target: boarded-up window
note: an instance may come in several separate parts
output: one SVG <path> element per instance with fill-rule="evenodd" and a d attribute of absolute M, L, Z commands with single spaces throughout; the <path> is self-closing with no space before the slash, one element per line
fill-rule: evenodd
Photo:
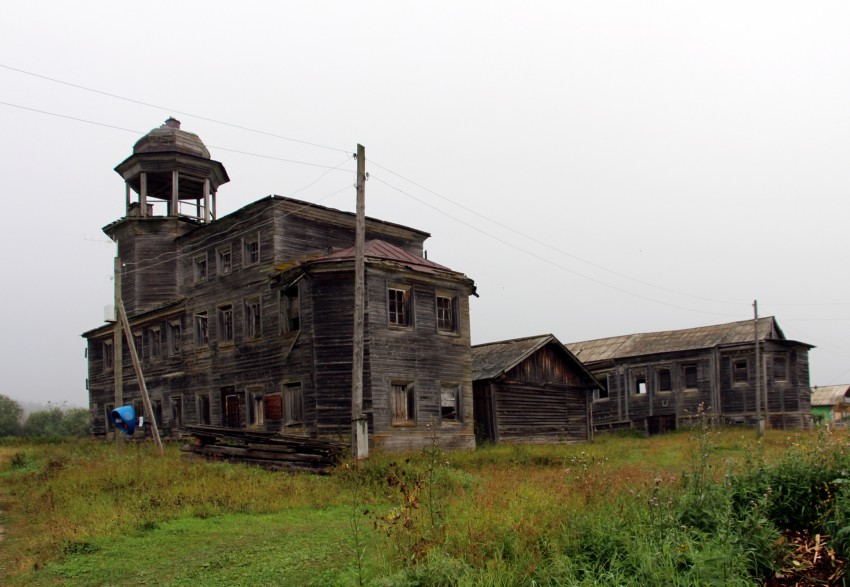
<path fill-rule="evenodd" d="M 288 383 L 283 385 L 284 420 L 286 425 L 303 423 L 303 400 L 302 387 L 300 383 Z"/>
<path fill-rule="evenodd" d="M 391 398 L 392 420 L 392 424 L 399 424 L 415 422 L 415 402 L 414 387 L 412 383 L 393 383 L 391 386 Z"/>
<path fill-rule="evenodd" d="M 264 398 L 266 418 L 270 420 L 282 420 L 284 415 L 283 410 L 283 400 L 281 395 L 271 395 Z"/>
<path fill-rule="evenodd" d="M 783 381 L 787 379 L 787 362 L 785 357 L 777 356 L 773 358 L 773 373 L 775 381 Z"/>
<path fill-rule="evenodd" d="M 698 387 L 697 366 L 696 364 L 684 364 L 682 368 L 685 389 L 695 389 Z"/>
<path fill-rule="evenodd" d="M 440 400 L 441 410 L 441 420 L 444 422 L 457 422 L 461 421 L 461 386 L 454 384 L 443 384 L 441 387 L 441 396 Z"/>
<path fill-rule="evenodd" d="M 218 340 L 221 342 L 232 342 L 234 339 L 233 316 L 233 310 L 232 305 L 226 305 L 218 308 Z"/>
<path fill-rule="evenodd" d="M 405 326 L 410 326 L 410 305 L 411 293 L 410 289 L 403 289 L 390 287 L 388 290 L 388 308 L 389 322 L 392 325 Z"/>
<path fill-rule="evenodd" d="M 671 372 L 669 368 L 661 368 L 657 370 L 658 384 L 658 392 L 668 392 L 672 391 L 672 379 Z"/>
<path fill-rule="evenodd" d="M 746 383 L 748 380 L 748 363 L 746 359 L 734 359 L 732 362 L 732 368 L 733 382 L 738 383 Z"/>

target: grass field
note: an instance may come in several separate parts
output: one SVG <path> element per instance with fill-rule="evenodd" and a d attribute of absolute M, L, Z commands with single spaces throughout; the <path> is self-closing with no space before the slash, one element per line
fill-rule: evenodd
<path fill-rule="evenodd" d="M 11 585 L 602 585 L 756 585 L 782 567 L 787 555 L 782 530 L 790 529 L 833 534 L 832 551 L 845 557 L 844 532 L 850 533 L 850 498 L 843 489 L 850 465 L 847 438 L 835 434 L 771 431 L 760 441 L 752 430 L 698 428 L 652 438 L 606 437 L 581 445 L 522 446 L 498 445 L 462 453 L 445 453 L 436 448 L 409 455 L 374 454 L 363 467 L 346 463 L 332 476 L 274 473 L 243 466 L 183 460 L 176 446 L 168 446 L 163 458 L 147 445 L 81 441 L 25 443 L 10 440 L 0 443 L 0 523 L 7 529 L 0 553 L 0 583 Z"/>

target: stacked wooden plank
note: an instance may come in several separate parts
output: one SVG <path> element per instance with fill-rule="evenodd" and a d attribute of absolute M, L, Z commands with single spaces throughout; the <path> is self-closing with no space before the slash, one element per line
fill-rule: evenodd
<path fill-rule="evenodd" d="M 199 455 L 207 459 L 250 464 L 273 470 L 306 471 L 323 474 L 328 473 L 338 463 L 347 447 L 341 443 L 285 434 L 206 425 L 184 426 L 182 432 L 195 438 L 194 442 L 183 445 L 180 450 L 193 455 Z"/>

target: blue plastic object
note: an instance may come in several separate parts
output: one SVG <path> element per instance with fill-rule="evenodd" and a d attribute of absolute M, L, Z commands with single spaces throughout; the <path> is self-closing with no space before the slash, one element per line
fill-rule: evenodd
<path fill-rule="evenodd" d="M 131 435 L 134 433 L 136 425 L 136 417 L 134 409 L 132 405 L 126 405 L 114 409 L 111 413 L 112 420 L 116 428 L 126 435 Z"/>

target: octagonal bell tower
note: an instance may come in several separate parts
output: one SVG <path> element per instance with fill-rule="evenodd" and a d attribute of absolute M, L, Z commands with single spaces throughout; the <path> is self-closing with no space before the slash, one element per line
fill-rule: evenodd
<path fill-rule="evenodd" d="M 152 130 L 135 143 L 132 154 L 114 169 L 125 181 L 125 216 L 104 228 L 104 232 L 117 243 L 119 256 L 123 265 L 122 296 L 128 314 L 132 315 L 172 301 L 180 295 L 181 278 L 177 237 L 216 220 L 216 201 L 218 188 L 230 180 L 221 162 L 212 160 L 206 147 L 196 134 L 181 130 L 179 120 L 170 117 L 163 125 Z"/>

